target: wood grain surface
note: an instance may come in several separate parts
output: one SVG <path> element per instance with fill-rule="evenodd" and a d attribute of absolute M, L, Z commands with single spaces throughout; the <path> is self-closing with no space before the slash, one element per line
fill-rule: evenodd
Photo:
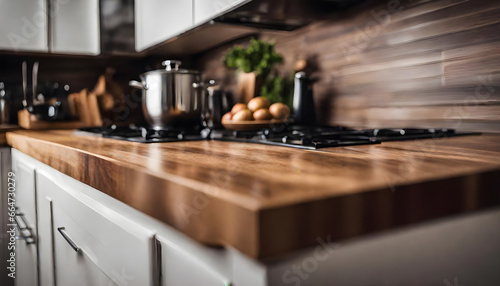
<path fill-rule="evenodd" d="M 1 124 L 0 125 L 0 146 L 5 145 L 7 145 L 6 134 L 7 131 L 10 131 L 20 129 L 20 127 L 16 125 L 12 124 L 5 123 Z"/>
<path fill-rule="evenodd" d="M 309 151 L 283 147 L 230 142 L 202 141 L 146 144 L 75 135 L 70 131 L 23 131 L 7 132 L 7 141 L 12 147 L 173 227 L 200 242 L 209 245 L 231 246 L 252 257 L 261 258 L 278 255 L 316 244 L 316 238 L 329 236 L 336 241 L 365 234 L 500 204 L 500 136 L 488 135 L 385 143 L 381 144 L 323 149 L 319 151 Z"/>
<path fill-rule="evenodd" d="M 316 109 L 322 124 L 334 124 L 358 127 L 445 127 L 473 131 L 500 132 L 500 2 L 487 0 L 434 0 L 403 0 L 397 1 L 373 0 L 339 13 L 333 13 L 302 29 L 292 32 L 263 31 L 259 38 L 276 42 L 276 50 L 284 55 L 284 63 L 279 68 L 281 74 L 287 76 L 293 71 L 294 63 L 300 59 L 306 59 L 310 67 L 309 72 L 320 80 L 313 85 Z M 197 56 L 198 68 L 204 72 L 207 79 L 215 79 L 227 89 L 237 94 L 237 75 L 223 65 L 224 54 L 236 43 L 230 43 Z M 247 45 L 248 40 L 243 40 L 235 44 Z"/>

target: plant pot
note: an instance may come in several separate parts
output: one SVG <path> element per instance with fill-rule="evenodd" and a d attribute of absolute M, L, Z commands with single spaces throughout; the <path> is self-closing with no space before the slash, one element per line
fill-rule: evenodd
<path fill-rule="evenodd" d="M 263 81 L 262 76 L 256 76 L 254 72 L 248 73 L 240 72 L 238 78 L 238 89 L 237 89 L 239 100 L 240 102 L 247 103 L 253 98 L 259 95 L 262 87 Z"/>

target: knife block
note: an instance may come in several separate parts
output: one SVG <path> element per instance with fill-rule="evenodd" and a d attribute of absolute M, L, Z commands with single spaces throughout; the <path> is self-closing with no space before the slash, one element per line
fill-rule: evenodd
<path fill-rule="evenodd" d="M 96 95 L 94 93 L 90 93 L 85 89 L 80 92 L 71 94 L 68 97 L 68 101 L 71 105 L 71 109 L 78 115 L 79 120 L 75 121 L 45 121 L 38 119 L 35 115 L 30 113 L 27 109 L 20 110 L 18 113 L 18 125 L 25 129 L 73 129 L 87 127 L 98 127 L 103 125 L 102 120 Z"/>

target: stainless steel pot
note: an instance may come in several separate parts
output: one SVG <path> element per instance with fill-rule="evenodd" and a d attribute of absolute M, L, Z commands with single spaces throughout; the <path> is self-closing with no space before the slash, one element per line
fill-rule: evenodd
<path fill-rule="evenodd" d="M 201 73 L 197 71 L 180 69 L 181 61 L 166 60 L 162 64 L 167 68 L 160 70 L 150 71 L 140 75 L 141 82 L 135 81 L 130 81 L 129 85 L 143 90 L 143 94 L 142 105 L 145 118 L 152 129 L 160 129 L 179 126 L 188 127 L 195 124 L 199 124 L 202 110 L 202 97 L 204 90 L 201 80 Z"/>

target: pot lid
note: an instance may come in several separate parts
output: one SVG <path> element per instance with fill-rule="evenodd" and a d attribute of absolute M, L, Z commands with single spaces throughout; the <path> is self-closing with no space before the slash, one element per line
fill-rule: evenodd
<path fill-rule="evenodd" d="M 165 69 L 161 69 L 150 71 L 143 74 L 145 75 L 157 73 L 173 73 L 190 74 L 194 74 L 198 75 L 201 73 L 198 71 L 194 70 L 180 69 L 179 67 L 181 66 L 182 62 L 177 60 L 166 60 L 162 62 L 162 65 L 165 66 Z"/>

